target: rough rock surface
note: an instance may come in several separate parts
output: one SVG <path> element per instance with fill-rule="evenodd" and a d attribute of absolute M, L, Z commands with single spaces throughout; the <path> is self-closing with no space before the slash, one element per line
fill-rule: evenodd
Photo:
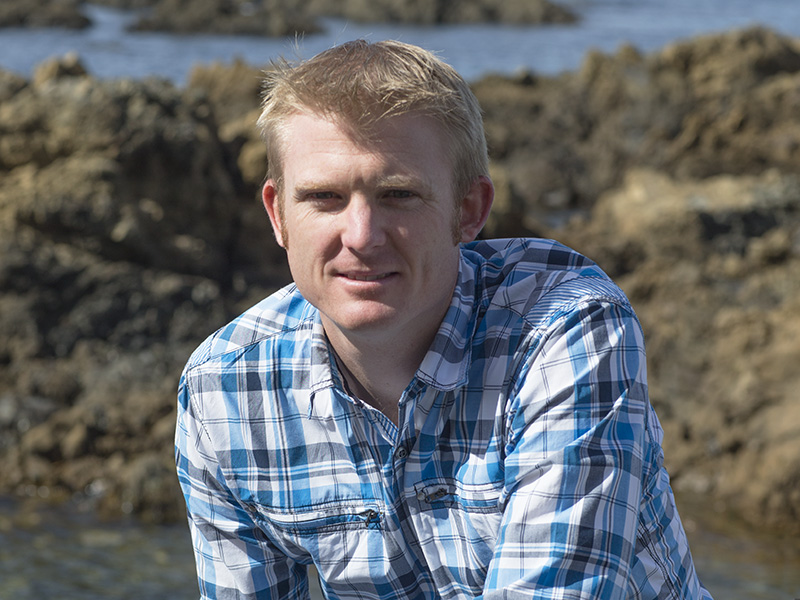
<path fill-rule="evenodd" d="M 387 22 L 428 25 L 459 23 L 496 22 L 516 24 L 569 23 L 577 20 L 571 11 L 548 0 L 310 0 L 299 2 L 294 0 L 92 0 L 92 3 L 110 6 L 120 9 L 146 9 L 131 29 L 141 31 L 167 31 L 175 33 L 200 33 L 281 36 L 320 31 L 319 17 L 337 17 L 362 22 Z M 0 7 L 0 26 L 42 26 L 86 27 L 91 23 L 78 9 L 83 0 L 4 0 Z"/>
<path fill-rule="evenodd" d="M 90 25 L 90 21 L 80 10 L 81 0 L 4 0 L 0 5 L 0 28 L 5 27 L 61 27 L 73 29 L 81 29 Z"/>
<path fill-rule="evenodd" d="M 579 70 L 554 79 L 524 73 L 515 78 L 489 77 L 476 83 L 475 90 L 486 112 L 486 123 L 493 159 L 505 172 L 512 206 L 525 204 L 527 221 L 545 220 L 551 223 L 575 211 L 589 208 L 601 192 L 621 184 L 625 172 L 633 166 L 648 166 L 681 178 L 703 178 L 719 174 L 758 174 L 770 166 L 784 172 L 795 172 L 800 158 L 800 125 L 796 118 L 800 80 L 800 43 L 759 27 L 672 45 L 647 57 L 626 46 L 612 56 L 593 52 L 588 54 Z"/>
<path fill-rule="evenodd" d="M 152 10 L 140 18 L 132 29 L 141 31 L 148 30 L 167 31 L 177 33 L 204 33 L 282 36 L 298 33 L 313 33 L 319 30 L 314 16 L 307 11 L 305 3 L 300 3 L 289 0 L 265 0 L 261 2 L 255 2 L 244 0 L 160 0 L 153 5 Z"/>
<path fill-rule="evenodd" d="M 212 108 L 199 91 L 181 91 L 162 81 L 98 81 L 71 68 L 45 64 L 29 83 L 5 72 L 0 79 L 0 373 L 0 452 L 4 461 L 0 484 L 5 491 L 47 489 L 51 495 L 77 494 L 98 500 L 101 510 L 135 510 L 153 518 L 173 518 L 177 513 L 169 447 L 173 436 L 175 377 L 199 338 L 253 301 L 288 278 L 265 219 L 244 219 L 258 202 L 252 188 L 241 181 L 234 157 L 219 138 Z"/>
<path fill-rule="evenodd" d="M 800 134 L 795 109 L 800 99 L 800 63 L 797 42 L 758 28 L 683 42 L 646 57 L 626 48 L 612 56 L 589 54 L 580 70 L 556 77 L 488 78 L 474 84 L 485 110 L 498 197 L 487 236 L 544 235 L 555 237 L 590 255 L 623 286 L 639 313 L 648 344 L 651 397 L 664 425 L 666 462 L 677 490 L 758 525 L 798 531 L 800 507 L 800 410 L 797 401 L 800 353 Z M 0 71 L 0 461 L 0 491 L 77 499 L 112 513 L 132 511 L 153 519 L 175 518 L 182 512 L 172 467 L 175 384 L 187 355 L 211 330 L 289 278 L 256 197 L 266 158 L 253 129 L 258 106 L 259 68 L 240 63 L 197 67 L 184 90 L 160 81 L 96 81 L 72 57 L 42 66 L 31 81 Z"/>
<path fill-rule="evenodd" d="M 570 23 L 576 20 L 575 14 L 563 7 L 544 0 L 310 0 L 309 13 L 333 17 L 338 17 L 360 22 L 378 22 L 432 25 L 451 23 L 484 23 L 488 22 L 518 24 L 561 23 Z"/>
<path fill-rule="evenodd" d="M 677 492 L 709 500 L 711 505 L 757 524 L 796 530 L 800 511 L 800 341 L 800 178 L 771 170 L 757 176 L 720 175 L 700 180 L 678 181 L 658 171 L 634 169 L 628 172 L 622 186 L 602 196 L 588 219 L 576 220 L 561 233 L 561 239 L 596 259 L 626 291 L 639 315 L 647 341 L 650 396 L 664 427 L 666 460 Z"/>

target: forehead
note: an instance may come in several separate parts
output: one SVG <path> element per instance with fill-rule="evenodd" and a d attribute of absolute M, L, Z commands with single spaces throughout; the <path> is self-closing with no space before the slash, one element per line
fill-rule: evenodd
<path fill-rule="evenodd" d="M 288 177 L 338 165 L 345 167 L 358 165 L 417 174 L 450 181 L 453 174 L 449 158 L 448 145 L 440 124 L 430 117 L 414 114 L 394 116 L 375 122 L 368 131 L 359 130 L 354 126 L 340 119 L 311 113 L 295 113 L 287 118 L 282 128 L 281 143 L 281 158 L 283 175 Z"/>

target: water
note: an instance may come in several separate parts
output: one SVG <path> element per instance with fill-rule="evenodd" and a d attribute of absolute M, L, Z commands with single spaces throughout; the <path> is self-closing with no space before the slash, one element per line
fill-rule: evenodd
<path fill-rule="evenodd" d="M 488 72 L 509 73 L 522 69 L 549 74 L 575 69 L 590 47 L 613 53 L 622 43 L 630 43 L 644 51 L 655 50 L 670 42 L 704 33 L 715 32 L 761 24 L 786 34 L 800 36 L 800 2 L 791 0 L 567 0 L 561 2 L 571 7 L 582 17 L 578 25 L 526 26 L 476 25 L 431 27 L 353 24 L 335 20 L 325 21 L 326 32 L 297 40 L 300 56 L 308 57 L 338 42 L 361 37 L 375 40 L 394 38 L 413 43 L 437 52 L 468 79 L 473 80 Z M 253 65 L 262 65 L 278 55 L 296 55 L 294 38 L 257 38 L 244 36 L 174 35 L 159 33 L 127 33 L 124 26 L 134 18 L 131 13 L 89 5 L 85 9 L 96 25 L 84 31 L 9 29 L 0 29 L 0 66 L 26 76 L 30 75 L 35 65 L 50 57 L 76 50 L 90 72 L 99 77 L 142 77 L 156 74 L 182 85 L 194 63 L 229 62 L 238 57 Z"/>
<path fill-rule="evenodd" d="M 53 598 L 68 600 L 129 600 L 150 599 L 190 600 L 198 597 L 190 539 L 186 525 L 146 526 L 131 519 L 115 522 L 102 522 L 93 516 L 63 507 L 19 513 L 18 504 L 8 499 L 0 499 L 0 600 L 39 600 Z M 797 540 L 765 538 L 755 532 L 716 523 L 711 518 L 700 522 L 684 513 L 693 553 L 701 578 L 717 600 L 790 600 L 800 597 L 800 545 Z M 312 600 L 322 599 L 318 585 L 312 579 Z"/>

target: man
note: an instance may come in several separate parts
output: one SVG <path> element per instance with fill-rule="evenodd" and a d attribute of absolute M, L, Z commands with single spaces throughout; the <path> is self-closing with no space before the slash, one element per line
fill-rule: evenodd
<path fill-rule="evenodd" d="M 263 301 L 209 338 L 192 356 L 181 378 L 176 442 L 179 477 L 186 498 L 203 598 L 306 598 L 308 593 L 307 567 L 314 565 L 327 598 L 708 598 L 698 581 L 662 463 L 660 426 L 648 401 L 642 333 L 628 300 L 594 263 L 555 242 L 535 239 L 474 242 L 486 220 L 493 198 L 480 110 L 466 83 L 448 66 L 419 48 L 394 42 L 357 42 L 341 45 L 295 67 L 281 65 L 269 74 L 260 126 L 268 147 L 269 171 L 262 198 L 279 244 L 286 249 L 294 283 Z"/>

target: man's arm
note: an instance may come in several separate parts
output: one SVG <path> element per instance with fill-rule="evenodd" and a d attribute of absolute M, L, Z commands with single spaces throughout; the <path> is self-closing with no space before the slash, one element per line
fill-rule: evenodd
<path fill-rule="evenodd" d="M 644 345 L 638 322 L 629 308 L 605 301 L 577 305 L 555 322 L 530 352 L 517 383 L 508 412 L 505 475 L 506 504 L 494 556 L 487 575 L 484 598 L 603 599 L 636 597 L 655 598 L 701 598 L 700 589 L 672 500 L 665 473 L 661 469 L 660 432 L 647 397 Z M 650 523 L 640 512 L 643 505 L 670 509 L 654 516 L 662 522 Z M 642 542 L 651 545 L 645 562 L 639 559 Z M 639 539 L 652 533 L 653 539 Z"/>
<path fill-rule="evenodd" d="M 183 377 L 179 388 L 175 454 L 179 481 L 186 501 L 189 525 L 193 542 L 201 599 L 305 599 L 309 597 L 306 566 L 295 562 L 281 552 L 256 524 L 228 486 L 223 476 L 209 436 L 197 414 Z"/>

